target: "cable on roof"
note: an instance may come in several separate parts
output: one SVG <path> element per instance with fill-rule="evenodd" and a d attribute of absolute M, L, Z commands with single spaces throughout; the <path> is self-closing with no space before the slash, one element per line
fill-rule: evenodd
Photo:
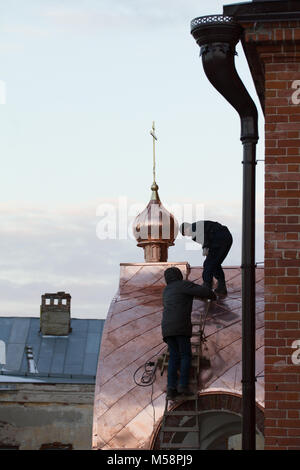
<path fill-rule="evenodd" d="M 154 357 L 158 355 L 162 350 L 166 348 L 164 345 L 159 351 L 149 358 L 149 360 L 144 364 L 137 368 L 133 375 L 133 378 L 136 385 L 143 387 L 151 386 L 151 397 L 150 399 L 153 411 L 153 427 L 154 429 L 156 419 L 155 416 L 155 407 L 153 401 L 153 385 L 155 381 L 156 377 L 156 370 L 158 365 L 158 361 L 154 362 L 150 360 L 154 358 Z M 144 367 L 144 371 L 141 378 L 139 383 L 136 379 L 137 373 Z"/>
<path fill-rule="evenodd" d="M 156 377 L 155 374 L 157 368 L 158 362 L 154 362 L 150 360 L 158 355 L 162 350 L 166 348 L 166 346 L 165 346 L 162 348 L 156 353 L 148 359 L 148 361 L 137 368 L 133 375 L 133 378 L 136 385 L 144 387 L 149 386 L 151 386 L 154 382 Z M 137 374 L 143 367 L 144 371 L 141 378 L 139 382 L 135 379 Z"/>

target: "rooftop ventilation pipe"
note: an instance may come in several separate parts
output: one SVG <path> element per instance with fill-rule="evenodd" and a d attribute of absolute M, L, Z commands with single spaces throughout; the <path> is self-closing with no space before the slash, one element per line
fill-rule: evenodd
<path fill-rule="evenodd" d="M 33 351 L 31 346 L 26 345 L 25 347 L 26 353 L 27 358 L 28 368 L 29 373 L 35 374 L 39 372 L 38 371 L 34 360 Z"/>
<path fill-rule="evenodd" d="M 233 18 L 228 16 L 215 15 L 196 18 L 191 22 L 191 33 L 201 49 L 200 53 L 205 73 L 211 83 L 236 110 L 239 114 L 241 121 L 241 139 L 243 146 L 243 201 L 242 230 L 242 365 L 243 418 L 242 423 L 242 450 L 250 450 L 255 449 L 256 435 L 255 416 L 256 412 L 255 397 L 255 279 L 255 181 L 256 145 L 258 140 L 257 111 L 254 103 L 237 73 L 234 62 L 235 48 L 242 34 L 242 28 Z"/>

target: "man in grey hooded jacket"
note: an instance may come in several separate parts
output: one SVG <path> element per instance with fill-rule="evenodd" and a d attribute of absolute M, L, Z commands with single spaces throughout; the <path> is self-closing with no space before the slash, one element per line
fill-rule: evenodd
<path fill-rule="evenodd" d="M 167 398 L 172 399 L 179 395 L 190 395 L 191 393 L 188 388 L 190 366 L 191 360 L 191 345 L 192 327 L 191 316 L 193 300 L 194 297 L 215 300 L 216 297 L 213 291 L 207 287 L 200 286 L 188 280 L 184 280 L 180 269 L 176 267 L 171 267 L 165 271 L 164 276 L 167 284 L 163 292 L 163 313 L 161 326 L 163 339 L 168 345 L 170 355 L 168 366 L 168 375 Z M 178 377 L 177 373 L 180 369 L 179 383 L 177 388 Z"/>

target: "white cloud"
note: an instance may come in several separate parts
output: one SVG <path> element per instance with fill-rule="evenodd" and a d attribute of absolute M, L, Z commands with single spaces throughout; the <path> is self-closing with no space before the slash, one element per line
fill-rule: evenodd
<path fill-rule="evenodd" d="M 0 292 L 1 298 L 0 315 L 22 315 L 37 316 L 39 311 L 40 297 L 44 292 L 64 290 L 71 293 L 73 300 L 72 310 L 73 316 L 105 318 L 111 300 L 118 287 L 119 263 L 123 261 L 141 260 L 132 240 L 98 240 L 96 236 L 96 204 L 88 206 L 51 209 L 40 206 L 1 204 L 0 209 L 1 226 L 0 239 Z"/>
<path fill-rule="evenodd" d="M 13 24 L 11 25 L 3 27 L 1 32 L 15 35 L 19 35 L 19 34 L 27 36 L 47 36 L 50 32 L 46 30 L 45 29 L 24 24 Z"/>

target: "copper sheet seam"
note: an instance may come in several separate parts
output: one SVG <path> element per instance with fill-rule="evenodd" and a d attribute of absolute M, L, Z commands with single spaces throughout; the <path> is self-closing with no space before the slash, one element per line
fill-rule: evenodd
<path fill-rule="evenodd" d="M 200 322 L 193 323 L 193 326 L 199 326 L 199 331 L 193 333 L 193 337 L 198 338 L 198 343 L 191 344 L 194 348 L 198 349 L 198 352 L 195 352 L 194 355 L 197 359 L 197 381 L 200 373 L 200 367 L 206 367 L 210 365 L 210 359 L 205 356 L 203 351 L 204 347 L 204 343 L 206 342 L 206 337 L 204 332 L 205 328 L 206 321 L 211 304 L 211 300 L 207 298 L 204 314 L 200 318 Z"/>

